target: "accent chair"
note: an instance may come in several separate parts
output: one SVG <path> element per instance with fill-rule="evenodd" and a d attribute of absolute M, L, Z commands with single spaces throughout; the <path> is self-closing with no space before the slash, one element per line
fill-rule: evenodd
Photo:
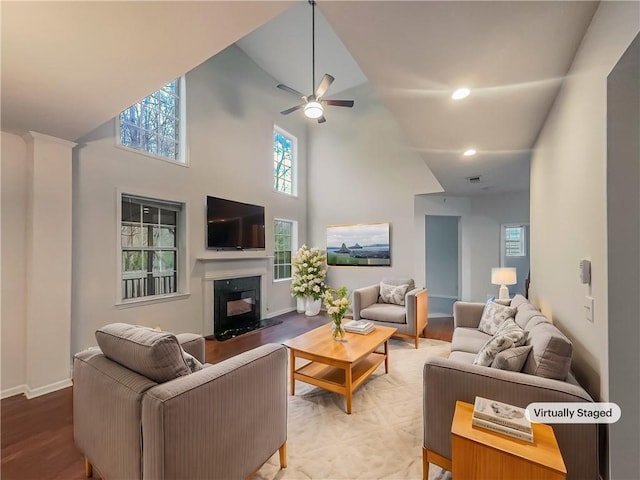
<path fill-rule="evenodd" d="M 379 325 L 398 328 L 394 336 L 413 339 L 417 350 L 419 343 L 419 339 L 428 323 L 428 291 L 424 288 L 415 288 L 415 281 L 410 278 L 383 278 L 380 284 L 373 285 L 353 290 L 353 312 L 355 320 L 367 320 Z"/>
<path fill-rule="evenodd" d="M 201 335 L 161 332 L 148 328 L 119 323 L 105 326 L 96 332 L 99 347 L 93 347 L 74 355 L 73 411 L 75 443 L 85 456 L 86 477 L 91 477 L 94 468 L 101 477 L 108 479 L 154 480 L 187 479 L 193 480 L 244 479 L 256 472 L 275 452 L 279 450 L 281 467 L 286 468 L 287 403 L 287 349 L 281 345 L 265 345 L 213 365 L 204 364 L 205 342 Z"/>

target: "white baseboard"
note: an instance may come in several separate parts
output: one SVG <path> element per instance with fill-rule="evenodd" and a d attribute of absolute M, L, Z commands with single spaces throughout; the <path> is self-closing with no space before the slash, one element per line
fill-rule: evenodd
<path fill-rule="evenodd" d="M 270 318 L 294 311 L 296 310 L 296 307 L 291 307 L 284 309 L 274 312 L 270 312 L 266 317 L 266 318 Z"/>
<path fill-rule="evenodd" d="M 20 386 L 13 387 L 8 389 L 2 390 L 0 394 L 0 398 L 3 399 L 17 395 L 22 394 L 24 394 L 28 389 L 27 385 L 18 385 Z"/>
<path fill-rule="evenodd" d="M 37 397 L 65 388 L 72 386 L 72 382 L 71 377 L 51 384 L 40 387 L 34 389 L 26 388 L 25 395 L 27 399 L 31 399 Z"/>

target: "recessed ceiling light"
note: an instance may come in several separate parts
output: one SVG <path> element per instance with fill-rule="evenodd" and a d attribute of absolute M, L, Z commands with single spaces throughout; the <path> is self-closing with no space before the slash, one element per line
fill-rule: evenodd
<path fill-rule="evenodd" d="M 469 157 L 472 156 L 476 155 L 477 151 L 474 149 L 467 149 L 467 150 L 463 152 L 463 156 Z"/>
<path fill-rule="evenodd" d="M 461 88 L 459 88 L 452 93 L 451 98 L 454 100 L 458 100 L 463 99 L 470 95 L 470 89 L 465 87 Z"/>

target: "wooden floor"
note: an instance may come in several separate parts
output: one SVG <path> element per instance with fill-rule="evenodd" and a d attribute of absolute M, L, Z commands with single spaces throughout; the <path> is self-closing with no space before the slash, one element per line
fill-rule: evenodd
<path fill-rule="evenodd" d="M 6 480 L 41 480 L 45 479 L 66 480 L 80 480 L 84 478 L 84 463 L 82 454 L 76 449 L 73 441 L 72 418 L 72 388 L 67 388 L 50 394 L 28 400 L 21 394 L 1 401 L 1 479 Z M 208 339 L 206 343 L 206 358 L 208 363 L 215 363 L 266 343 L 280 343 L 312 329 L 328 321 L 325 316 L 309 317 L 294 312 L 279 317 L 282 323 L 221 342 Z M 425 332 L 425 337 L 451 341 L 453 322 L 451 318 L 429 319 L 429 324 Z"/>

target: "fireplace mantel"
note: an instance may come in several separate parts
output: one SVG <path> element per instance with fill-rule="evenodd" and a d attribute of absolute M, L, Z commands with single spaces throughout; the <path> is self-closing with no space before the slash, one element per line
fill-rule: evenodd
<path fill-rule="evenodd" d="M 203 332 L 205 336 L 213 334 L 214 296 L 214 284 L 215 280 L 256 276 L 260 277 L 262 297 L 261 306 L 261 318 L 266 318 L 267 312 L 266 308 L 268 304 L 267 298 L 268 292 L 268 280 L 271 267 L 262 261 L 273 257 L 262 256 L 260 257 L 230 257 L 218 258 L 208 257 L 204 259 L 198 258 L 198 260 L 204 262 L 205 268 L 202 279 L 203 285 Z M 237 255 L 238 252 L 229 252 Z"/>
<path fill-rule="evenodd" d="M 209 252 L 206 252 L 196 257 L 197 261 L 203 262 L 220 261 L 256 260 L 270 260 L 275 257 L 272 255 L 268 255 L 263 251 L 213 251 Z"/>

